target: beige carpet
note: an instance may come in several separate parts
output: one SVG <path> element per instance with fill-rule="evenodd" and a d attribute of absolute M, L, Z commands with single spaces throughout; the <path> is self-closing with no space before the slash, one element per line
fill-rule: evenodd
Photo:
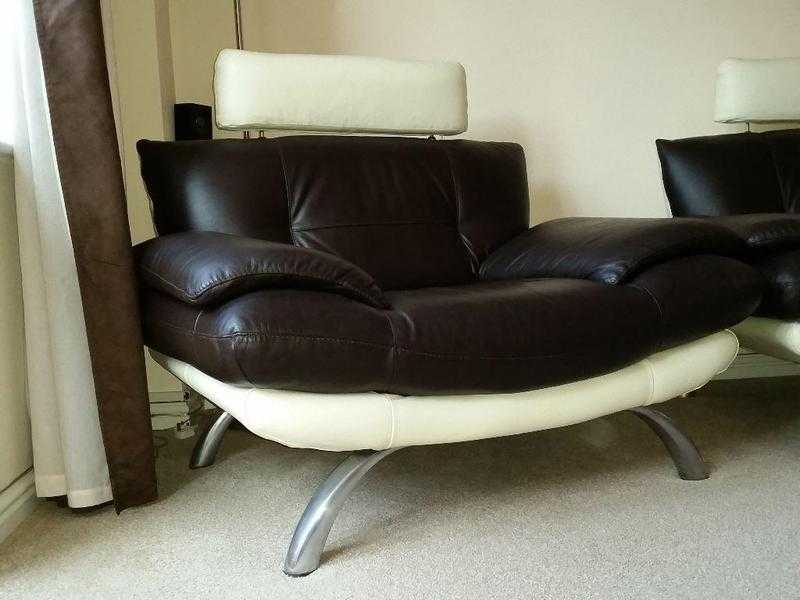
<path fill-rule="evenodd" d="M 658 440 L 634 415 L 621 414 L 572 427 L 510 438 L 447 446 L 404 449 L 383 462 L 349 502 L 333 529 L 322 567 L 307 578 L 291 579 L 279 571 L 292 528 L 313 488 L 341 458 L 335 454 L 288 449 L 235 430 L 228 435 L 217 466 L 193 472 L 185 468 L 193 440 L 171 443 L 158 457 L 162 495 L 160 502 L 116 516 L 111 508 L 79 515 L 45 502 L 0 548 L 0 595 L 1 599 L 232 598 L 320 599 L 335 598 L 462 598 L 733 599 L 800 598 L 800 380 L 717 382 L 694 397 L 661 405 L 692 434 L 712 466 L 712 479 L 702 482 L 680 481 Z"/>

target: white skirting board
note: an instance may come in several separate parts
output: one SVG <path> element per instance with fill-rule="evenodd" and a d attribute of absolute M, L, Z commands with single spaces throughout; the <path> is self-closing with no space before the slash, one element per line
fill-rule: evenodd
<path fill-rule="evenodd" d="M 745 348 L 741 348 L 739 354 L 733 364 L 724 372 L 717 376 L 714 380 L 721 380 L 800 376 L 800 364 L 787 361 L 754 352 Z"/>
<path fill-rule="evenodd" d="M 32 513 L 39 501 L 36 496 L 33 470 L 30 469 L 17 479 L 13 483 L 0 493 L 0 543 L 27 517 Z"/>

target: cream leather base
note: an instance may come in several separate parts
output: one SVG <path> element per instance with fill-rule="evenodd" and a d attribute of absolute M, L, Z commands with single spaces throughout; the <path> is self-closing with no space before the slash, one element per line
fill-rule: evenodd
<path fill-rule="evenodd" d="M 758 317 L 750 317 L 732 329 L 740 340 L 742 345 L 758 353 L 800 363 L 800 321 L 790 321 Z"/>
<path fill-rule="evenodd" d="M 186 363 L 151 351 L 154 359 L 188 385 L 233 416 L 256 435 L 288 446 L 338 451 L 365 449 L 379 450 L 396 447 L 456 442 L 511 435 L 573 424 L 620 411 L 665 401 L 699 388 L 730 365 L 738 351 L 738 341 L 731 331 L 722 331 L 681 346 L 661 352 L 615 372 L 573 383 L 518 393 L 439 396 L 403 396 L 379 393 L 326 394 L 240 387 L 220 382 Z"/>

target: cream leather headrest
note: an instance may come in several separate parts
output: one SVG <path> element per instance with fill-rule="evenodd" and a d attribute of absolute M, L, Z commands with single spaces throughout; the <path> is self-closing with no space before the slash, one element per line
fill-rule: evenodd
<path fill-rule="evenodd" d="M 762 59 L 732 59 L 724 60 L 719 66 L 716 89 L 715 121 L 724 123 L 786 121 L 800 121 L 800 58 Z"/>
<path fill-rule="evenodd" d="M 225 130 L 270 129 L 312 131 L 453 135 L 467 130 L 466 78 L 464 68 L 458 63 L 411 61 L 353 56 L 262 53 L 225 49 L 218 55 L 215 66 L 214 90 L 217 126 Z"/>

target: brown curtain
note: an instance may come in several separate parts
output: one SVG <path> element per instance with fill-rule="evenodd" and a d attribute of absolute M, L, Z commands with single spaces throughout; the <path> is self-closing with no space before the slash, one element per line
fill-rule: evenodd
<path fill-rule="evenodd" d="M 107 70 L 99 0 L 34 0 L 34 8 L 57 161 L 77 268 L 100 420 L 116 511 L 154 500 L 157 496 L 154 456 L 137 296 L 125 197 Z"/>

